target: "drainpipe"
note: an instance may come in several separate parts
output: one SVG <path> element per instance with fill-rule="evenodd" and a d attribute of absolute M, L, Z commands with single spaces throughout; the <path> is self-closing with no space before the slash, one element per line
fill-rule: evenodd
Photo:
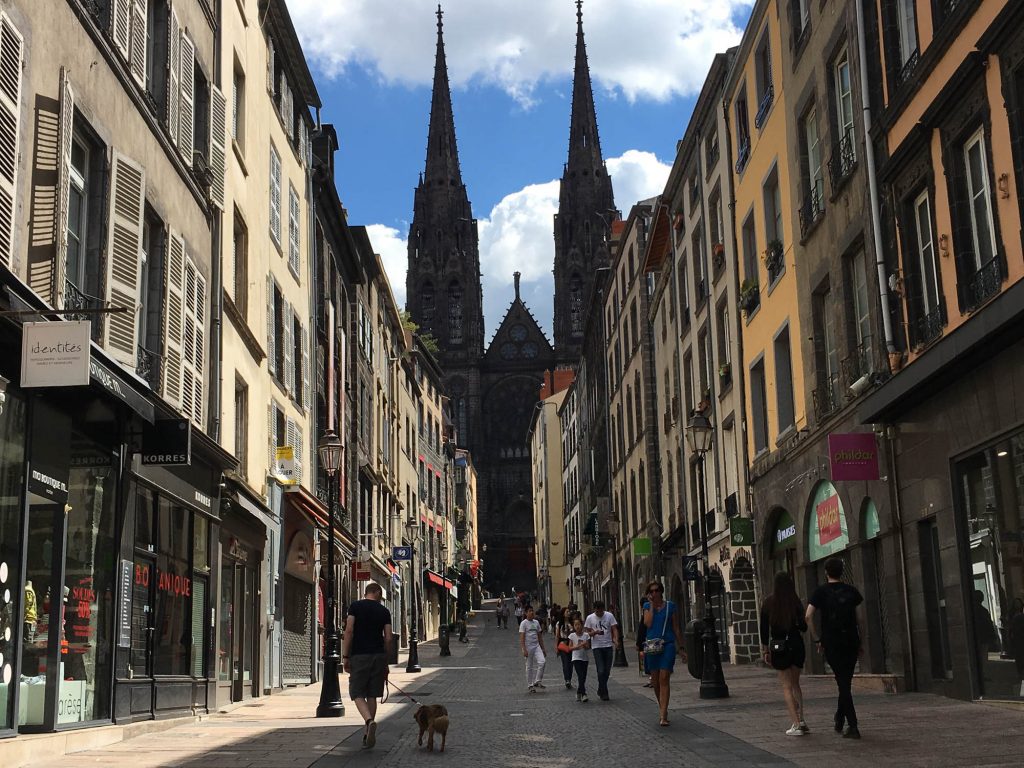
<path fill-rule="evenodd" d="M 863 0 L 856 0 L 857 34 L 865 149 L 871 212 L 873 243 L 875 252 L 883 326 L 887 352 L 892 353 L 897 351 L 895 344 L 890 314 L 888 281 L 884 259 L 880 219 L 880 209 L 874 148 L 871 138 L 872 120 L 869 97 L 866 88 L 869 78 L 867 62 L 867 49 L 864 16 Z"/>
<path fill-rule="evenodd" d="M 222 264 L 224 213 L 213 208 L 211 222 L 212 256 L 211 261 L 211 306 L 210 327 L 211 343 L 208 351 L 209 361 L 209 411 L 207 415 L 207 431 L 210 438 L 219 445 L 221 433 L 222 392 L 223 388 L 222 376 L 223 324 L 223 271 Z M 220 35 L 214 35 L 213 77 L 218 87 L 222 84 L 221 69 L 222 46 Z M 222 27 L 223 19 L 218 18 L 218 28 Z"/>

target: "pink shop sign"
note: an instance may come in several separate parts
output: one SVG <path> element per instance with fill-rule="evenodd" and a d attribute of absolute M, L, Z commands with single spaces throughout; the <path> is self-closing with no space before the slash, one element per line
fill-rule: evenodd
<path fill-rule="evenodd" d="M 878 447 L 874 432 L 863 433 L 830 434 L 828 440 L 831 477 L 833 481 L 867 481 L 879 479 Z"/>

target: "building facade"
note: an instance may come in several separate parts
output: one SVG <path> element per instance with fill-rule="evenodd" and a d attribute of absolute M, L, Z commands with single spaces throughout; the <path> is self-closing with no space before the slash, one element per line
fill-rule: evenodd
<path fill-rule="evenodd" d="M 562 482 L 563 468 L 563 439 L 558 412 L 566 397 L 567 391 L 563 389 L 540 400 L 535 409 L 529 433 L 532 498 L 534 515 L 535 551 L 537 566 L 537 598 L 540 603 L 565 605 L 568 601 L 568 591 L 564 581 L 565 567 L 565 541 L 563 533 L 563 514 L 565 499 Z"/>

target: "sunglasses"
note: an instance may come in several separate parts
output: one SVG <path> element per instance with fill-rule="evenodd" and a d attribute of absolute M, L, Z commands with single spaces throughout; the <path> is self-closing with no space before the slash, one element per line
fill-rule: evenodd
<path fill-rule="evenodd" d="M 650 592 L 654 592 L 663 593 L 664 589 L 661 587 L 655 587 L 649 590 Z"/>

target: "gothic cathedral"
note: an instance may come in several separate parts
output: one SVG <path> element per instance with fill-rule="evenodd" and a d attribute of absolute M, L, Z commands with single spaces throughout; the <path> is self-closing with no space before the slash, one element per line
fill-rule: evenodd
<path fill-rule="evenodd" d="M 554 226 L 554 347 L 520 297 L 518 272 L 513 276 L 516 295 L 486 349 L 477 225 L 460 169 L 443 38 L 442 12 L 438 7 L 437 44 L 425 169 L 416 188 L 408 244 L 407 307 L 422 333 L 431 333 L 438 341 L 458 443 L 471 451 L 478 471 L 478 521 L 486 584 L 492 592 L 536 587 L 528 430 L 546 370 L 576 363 L 581 349 L 584 313 L 596 268 L 609 264 L 608 242 L 610 223 L 616 216 L 610 179 L 602 159 L 582 25 L 581 3 L 577 1 L 577 38 L 568 160 L 561 177 L 559 207 Z"/>

